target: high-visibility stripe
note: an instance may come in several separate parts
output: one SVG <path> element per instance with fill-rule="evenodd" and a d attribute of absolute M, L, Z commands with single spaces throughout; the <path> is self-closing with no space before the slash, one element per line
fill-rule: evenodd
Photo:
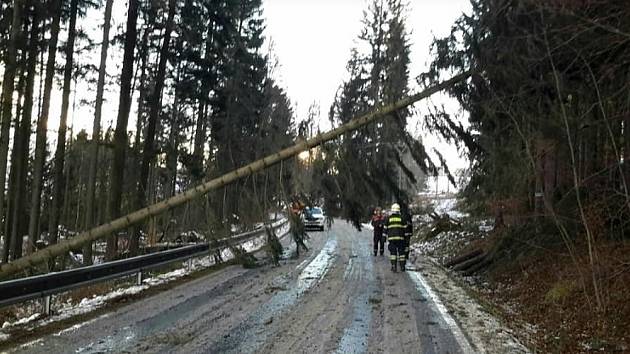
<path fill-rule="evenodd" d="M 396 261 L 397 257 L 395 255 L 391 255 L 390 258 L 390 260 L 395 261 Z"/>
<path fill-rule="evenodd" d="M 398 217 L 390 217 L 389 220 L 389 222 L 402 222 L 402 218 Z"/>
<path fill-rule="evenodd" d="M 394 241 L 403 240 L 403 237 L 395 236 L 391 236 L 393 237 L 389 237 L 390 242 L 391 241 Z"/>
<path fill-rule="evenodd" d="M 407 226 L 400 224 L 392 224 L 394 225 L 389 225 L 388 228 L 404 228 Z"/>
<path fill-rule="evenodd" d="M 402 261 L 406 260 L 405 259 L 405 256 L 403 255 L 401 256 L 399 256 L 399 260 Z"/>

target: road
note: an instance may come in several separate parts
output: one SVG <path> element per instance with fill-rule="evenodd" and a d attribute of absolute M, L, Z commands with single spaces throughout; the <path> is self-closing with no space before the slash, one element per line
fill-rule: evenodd
<path fill-rule="evenodd" d="M 279 267 L 265 266 L 249 270 L 233 266 L 150 297 L 135 302 L 87 322 L 46 337 L 18 350 L 30 353 L 100 353 L 104 352 L 201 353 L 313 353 L 464 353 L 475 352 L 468 340 L 432 292 L 418 271 L 392 274 L 387 257 L 371 255 L 371 230 L 359 232 L 344 221 L 337 221 L 329 231 L 313 232 L 308 243 L 310 250 L 297 259 L 286 259 Z"/>

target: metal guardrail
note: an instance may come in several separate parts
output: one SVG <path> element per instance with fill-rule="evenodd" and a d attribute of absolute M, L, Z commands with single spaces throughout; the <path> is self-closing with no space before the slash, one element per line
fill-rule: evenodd
<path fill-rule="evenodd" d="M 218 251 L 226 248 L 231 244 L 240 244 L 256 238 L 262 236 L 266 230 L 266 226 L 256 230 L 218 240 L 210 244 L 204 244 L 192 245 L 111 262 L 64 271 L 0 282 L 0 307 L 6 306 L 34 299 L 45 298 L 44 312 L 50 313 L 50 296 L 55 294 L 109 280 L 134 274 L 138 274 L 138 282 L 142 280 L 142 272 L 172 263 L 206 255 L 213 251 Z M 288 221 L 284 219 L 275 222 L 269 226 L 276 229 L 285 225 Z"/>

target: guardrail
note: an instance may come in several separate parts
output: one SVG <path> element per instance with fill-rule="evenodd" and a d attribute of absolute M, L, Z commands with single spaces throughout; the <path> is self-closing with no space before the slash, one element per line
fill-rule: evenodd
<path fill-rule="evenodd" d="M 44 298 L 44 312 L 50 315 L 51 307 L 51 295 L 113 279 L 136 274 L 138 283 L 142 283 L 142 272 L 161 267 L 172 263 L 206 255 L 211 252 L 223 250 L 231 244 L 241 244 L 263 235 L 267 226 L 276 229 L 284 226 L 289 221 L 282 219 L 262 228 L 241 234 L 217 240 L 210 244 L 202 244 L 186 246 L 178 248 L 125 259 L 70 270 L 0 282 L 0 307 L 6 306 L 38 298 Z"/>

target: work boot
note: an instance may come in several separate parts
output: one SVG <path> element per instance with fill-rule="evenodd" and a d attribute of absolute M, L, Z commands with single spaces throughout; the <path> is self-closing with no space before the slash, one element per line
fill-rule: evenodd
<path fill-rule="evenodd" d="M 394 260 L 391 264 L 391 268 L 392 272 L 397 272 L 397 264 Z"/>
<path fill-rule="evenodd" d="M 400 268 L 402 272 L 403 270 L 403 273 L 406 269 L 406 263 L 404 262 L 400 262 Z"/>
<path fill-rule="evenodd" d="M 384 252 L 382 250 L 380 253 L 380 256 L 384 256 Z"/>
<path fill-rule="evenodd" d="M 374 252 L 374 256 L 377 256 L 377 252 L 376 249 Z"/>

